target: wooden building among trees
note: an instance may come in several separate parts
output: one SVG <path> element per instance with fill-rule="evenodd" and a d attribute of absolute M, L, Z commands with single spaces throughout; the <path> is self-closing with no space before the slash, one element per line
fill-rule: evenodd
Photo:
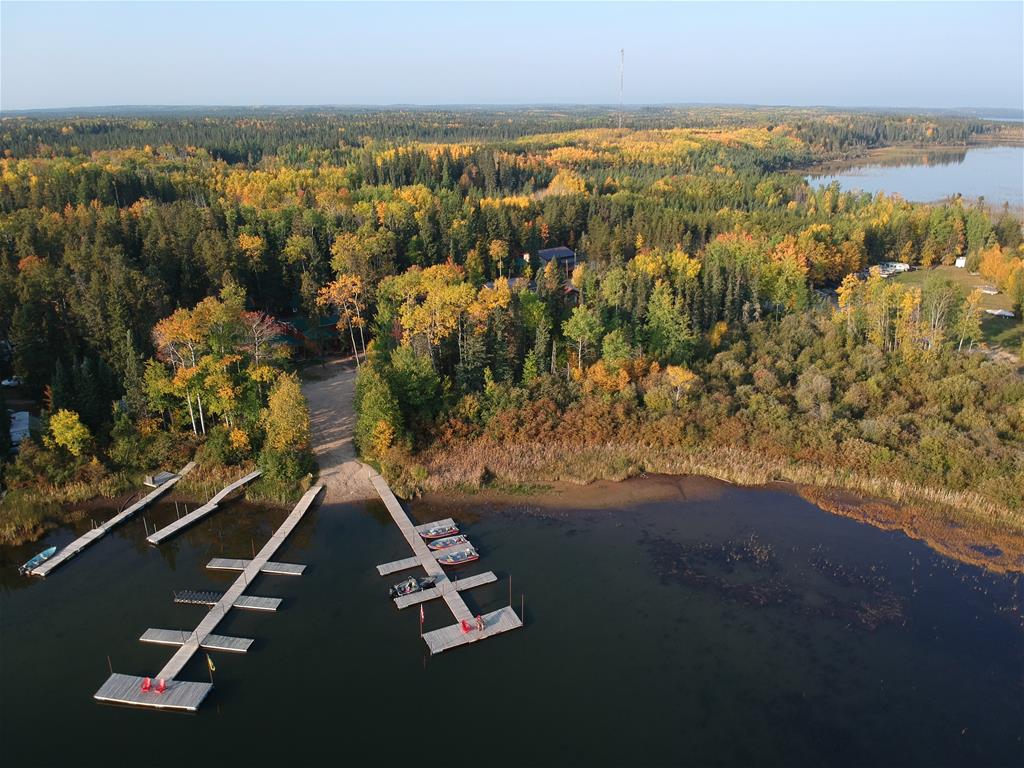
<path fill-rule="evenodd" d="M 573 271 L 577 265 L 578 261 L 582 261 L 582 258 L 578 258 L 576 252 L 570 248 L 562 246 L 552 248 L 542 249 L 537 252 L 538 264 L 538 269 L 543 270 L 547 267 L 548 263 L 554 260 L 561 272 L 567 280 L 571 279 Z"/>

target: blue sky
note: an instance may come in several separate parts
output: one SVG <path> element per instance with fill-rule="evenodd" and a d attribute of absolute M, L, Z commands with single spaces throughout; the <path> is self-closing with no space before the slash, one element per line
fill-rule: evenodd
<path fill-rule="evenodd" d="M 198 105 L 615 103 L 618 98 L 618 49 L 626 48 L 625 102 L 633 104 L 695 102 L 904 107 L 1024 107 L 1024 3 L 678 3 L 672 4 L 554 3 L 20 3 L 0 2 L 0 107 L 4 110 L 78 106 L 181 104 Z"/>

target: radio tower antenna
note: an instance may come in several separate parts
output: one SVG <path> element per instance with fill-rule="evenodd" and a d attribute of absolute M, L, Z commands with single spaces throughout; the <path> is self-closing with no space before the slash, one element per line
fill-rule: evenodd
<path fill-rule="evenodd" d="M 623 108 L 623 94 L 624 72 L 624 48 L 620 50 L 620 77 L 619 100 L 618 129 L 622 130 Z"/>

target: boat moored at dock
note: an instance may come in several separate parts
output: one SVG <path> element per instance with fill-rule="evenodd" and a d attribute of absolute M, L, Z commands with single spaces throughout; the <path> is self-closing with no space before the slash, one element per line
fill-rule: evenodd
<path fill-rule="evenodd" d="M 458 535 L 429 541 L 427 545 L 429 549 L 434 551 L 441 550 L 456 546 L 469 544 L 469 540 L 467 536 L 463 535 Z"/>
<path fill-rule="evenodd" d="M 445 537 L 453 536 L 459 533 L 459 528 L 453 523 L 433 527 L 420 531 L 420 535 L 425 539 L 429 540 L 434 539 L 439 539 Z"/>
<path fill-rule="evenodd" d="M 389 596 L 393 598 L 411 594 L 433 587 L 436 581 L 436 577 L 430 576 L 425 577 L 410 578 L 389 588 Z"/>
<path fill-rule="evenodd" d="M 443 556 L 438 558 L 437 562 L 444 566 L 451 566 L 458 565 L 474 561 L 479 559 L 479 554 L 474 548 L 470 546 L 447 553 Z"/>
<path fill-rule="evenodd" d="M 36 568 L 53 556 L 57 550 L 56 546 L 51 546 L 36 555 L 24 564 L 19 567 L 19 573 L 23 575 L 31 573 Z"/>

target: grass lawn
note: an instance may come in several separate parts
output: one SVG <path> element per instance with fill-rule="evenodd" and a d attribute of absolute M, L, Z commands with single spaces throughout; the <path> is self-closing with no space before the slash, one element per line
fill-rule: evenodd
<path fill-rule="evenodd" d="M 998 346 L 1016 354 L 1020 351 L 1024 338 L 1024 322 L 1020 317 L 1012 318 L 1003 318 L 982 314 L 982 334 L 984 342 L 992 346 Z M 937 273 L 952 280 L 963 288 L 965 295 L 976 288 L 995 287 L 992 282 L 979 275 L 969 273 L 966 269 L 962 269 L 950 266 L 939 266 L 931 269 L 922 269 L 900 274 L 891 278 L 903 284 L 921 287 L 930 274 Z M 982 309 L 1001 309 L 1014 311 L 1007 294 L 1000 293 L 995 295 L 983 295 L 981 304 Z"/>

